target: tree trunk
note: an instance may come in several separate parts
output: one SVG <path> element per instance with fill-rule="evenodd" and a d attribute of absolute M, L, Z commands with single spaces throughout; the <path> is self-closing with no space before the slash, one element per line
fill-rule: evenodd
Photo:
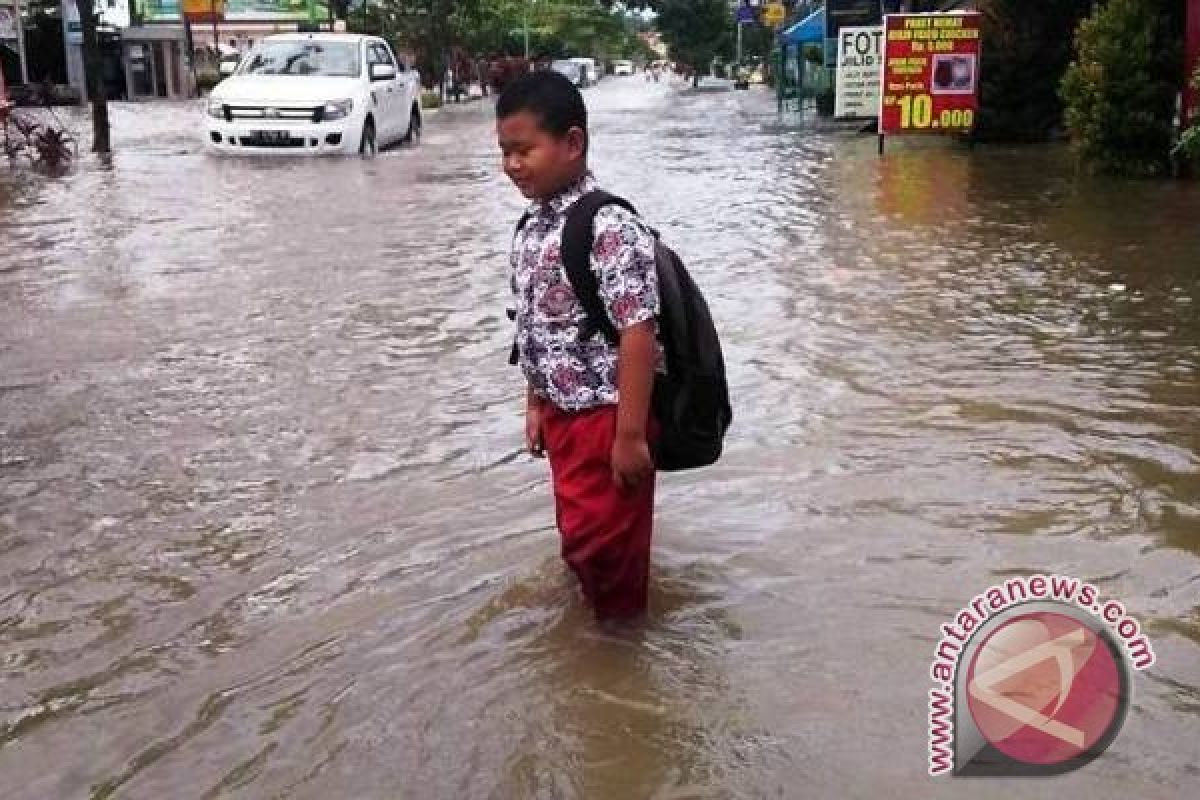
<path fill-rule="evenodd" d="M 82 31 L 85 79 L 88 97 L 92 107 L 93 141 L 92 151 L 101 154 L 111 154 L 109 119 L 106 92 L 102 73 L 101 56 L 97 31 L 97 18 L 94 12 L 94 0 L 75 0 L 79 12 Z"/>

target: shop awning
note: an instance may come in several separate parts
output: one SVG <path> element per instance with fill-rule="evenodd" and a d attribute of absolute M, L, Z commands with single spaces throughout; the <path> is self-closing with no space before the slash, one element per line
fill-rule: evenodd
<path fill-rule="evenodd" d="M 815 11 L 807 17 L 795 23 L 782 31 L 779 37 L 783 43 L 800 45 L 807 44 L 823 44 L 825 36 L 825 10 L 822 8 Z"/>

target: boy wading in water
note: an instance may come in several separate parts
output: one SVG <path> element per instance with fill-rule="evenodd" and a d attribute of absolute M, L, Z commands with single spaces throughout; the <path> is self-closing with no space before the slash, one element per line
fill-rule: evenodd
<path fill-rule="evenodd" d="M 510 281 L 516 308 L 516 351 L 527 382 L 526 445 L 535 456 L 549 455 L 563 557 L 580 581 L 583 592 L 599 618 L 630 618 L 646 611 L 655 475 L 649 444 L 657 431 L 650 410 L 655 371 L 664 362 L 655 320 L 659 307 L 654 238 L 631 211 L 611 204 L 595 213 L 590 263 L 605 314 L 618 332 L 616 345 L 601 334 L 581 336 L 591 326 L 565 270 L 562 255 L 563 230 L 571 206 L 597 187 L 587 165 L 588 142 L 587 113 L 581 94 L 567 78 L 553 71 L 526 74 L 507 87 L 497 101 L 497 132 L 505 172 L 531 204 L 515 236 L 510 257 Z"/>

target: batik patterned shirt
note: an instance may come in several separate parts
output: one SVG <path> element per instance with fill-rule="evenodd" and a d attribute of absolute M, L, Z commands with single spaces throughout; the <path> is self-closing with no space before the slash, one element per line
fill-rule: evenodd
<path fill-rule="evenodd" d="M 590 173 L 554 197 L 531 205 L 525 226 L 516 235 L 510 257 L 510 284 L 514 297 L 519 363 L 535 395 L 568 412 L 618 403 L 617 371 L 618 349 L 599 332 L 581 342 L 580 331 L 587 327 L 587 315 L 571 287 L 561 256 L 562 234 L 568 211 L 583 195 L 597 187 Z M 620 206 L 602 206 L 595 218 L 591 263 L 603 306 L 618 331 L 655 318 L 659 308 L 654 237 L 635 215 Z M 658 360 L 661 369 L 664 357 L 659 347 Z"/>

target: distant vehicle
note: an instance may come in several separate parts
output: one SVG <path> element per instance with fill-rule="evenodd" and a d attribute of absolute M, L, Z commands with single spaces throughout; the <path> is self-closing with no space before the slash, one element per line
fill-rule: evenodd
<path fill-rule="evenodd" d="M 748 67 L 740 66 L 733 69 L 734 87 L 735 90 L 745 90 L 749 89 L 750 81 L 750 72 Z"/>
<path fill-rule="evenodd" d="M 575 84 L 578 88 L 584 88 L 589 85 L 586 69 L 582 65 L 570 60 L 558 60 L 551 63 L 551 69 L 565 76 Z"/>
<path fill-rule="evenodd" d="M 600 80 L 600 73 L 595 59 L 584 57 L 571 58 L 570 61 L 579 65 L 585 69 L 585 85 L 594 85 Z"/>
<path fill-rule="evenodd" d="M 632 61 L 626 60 L 613 61 L 613 72 L 614 76 L 632 76 L 634 73 L 634 65 Z"/>
<path fill-rule="evenodd" d="M 418 72 L 397 60 L 386 41 L 378 37 L 354 34 L 277 34 L 262 39 L 239 63 L 233 75 L 216 85 L 208 99 L 204 129 L 212 151 L 229 154 L 353 154 L 374 155 L 378 148 L 392 142 L 412 140 L 419 134 L 422 122 L 419 101 L 420 82 Z"/>

